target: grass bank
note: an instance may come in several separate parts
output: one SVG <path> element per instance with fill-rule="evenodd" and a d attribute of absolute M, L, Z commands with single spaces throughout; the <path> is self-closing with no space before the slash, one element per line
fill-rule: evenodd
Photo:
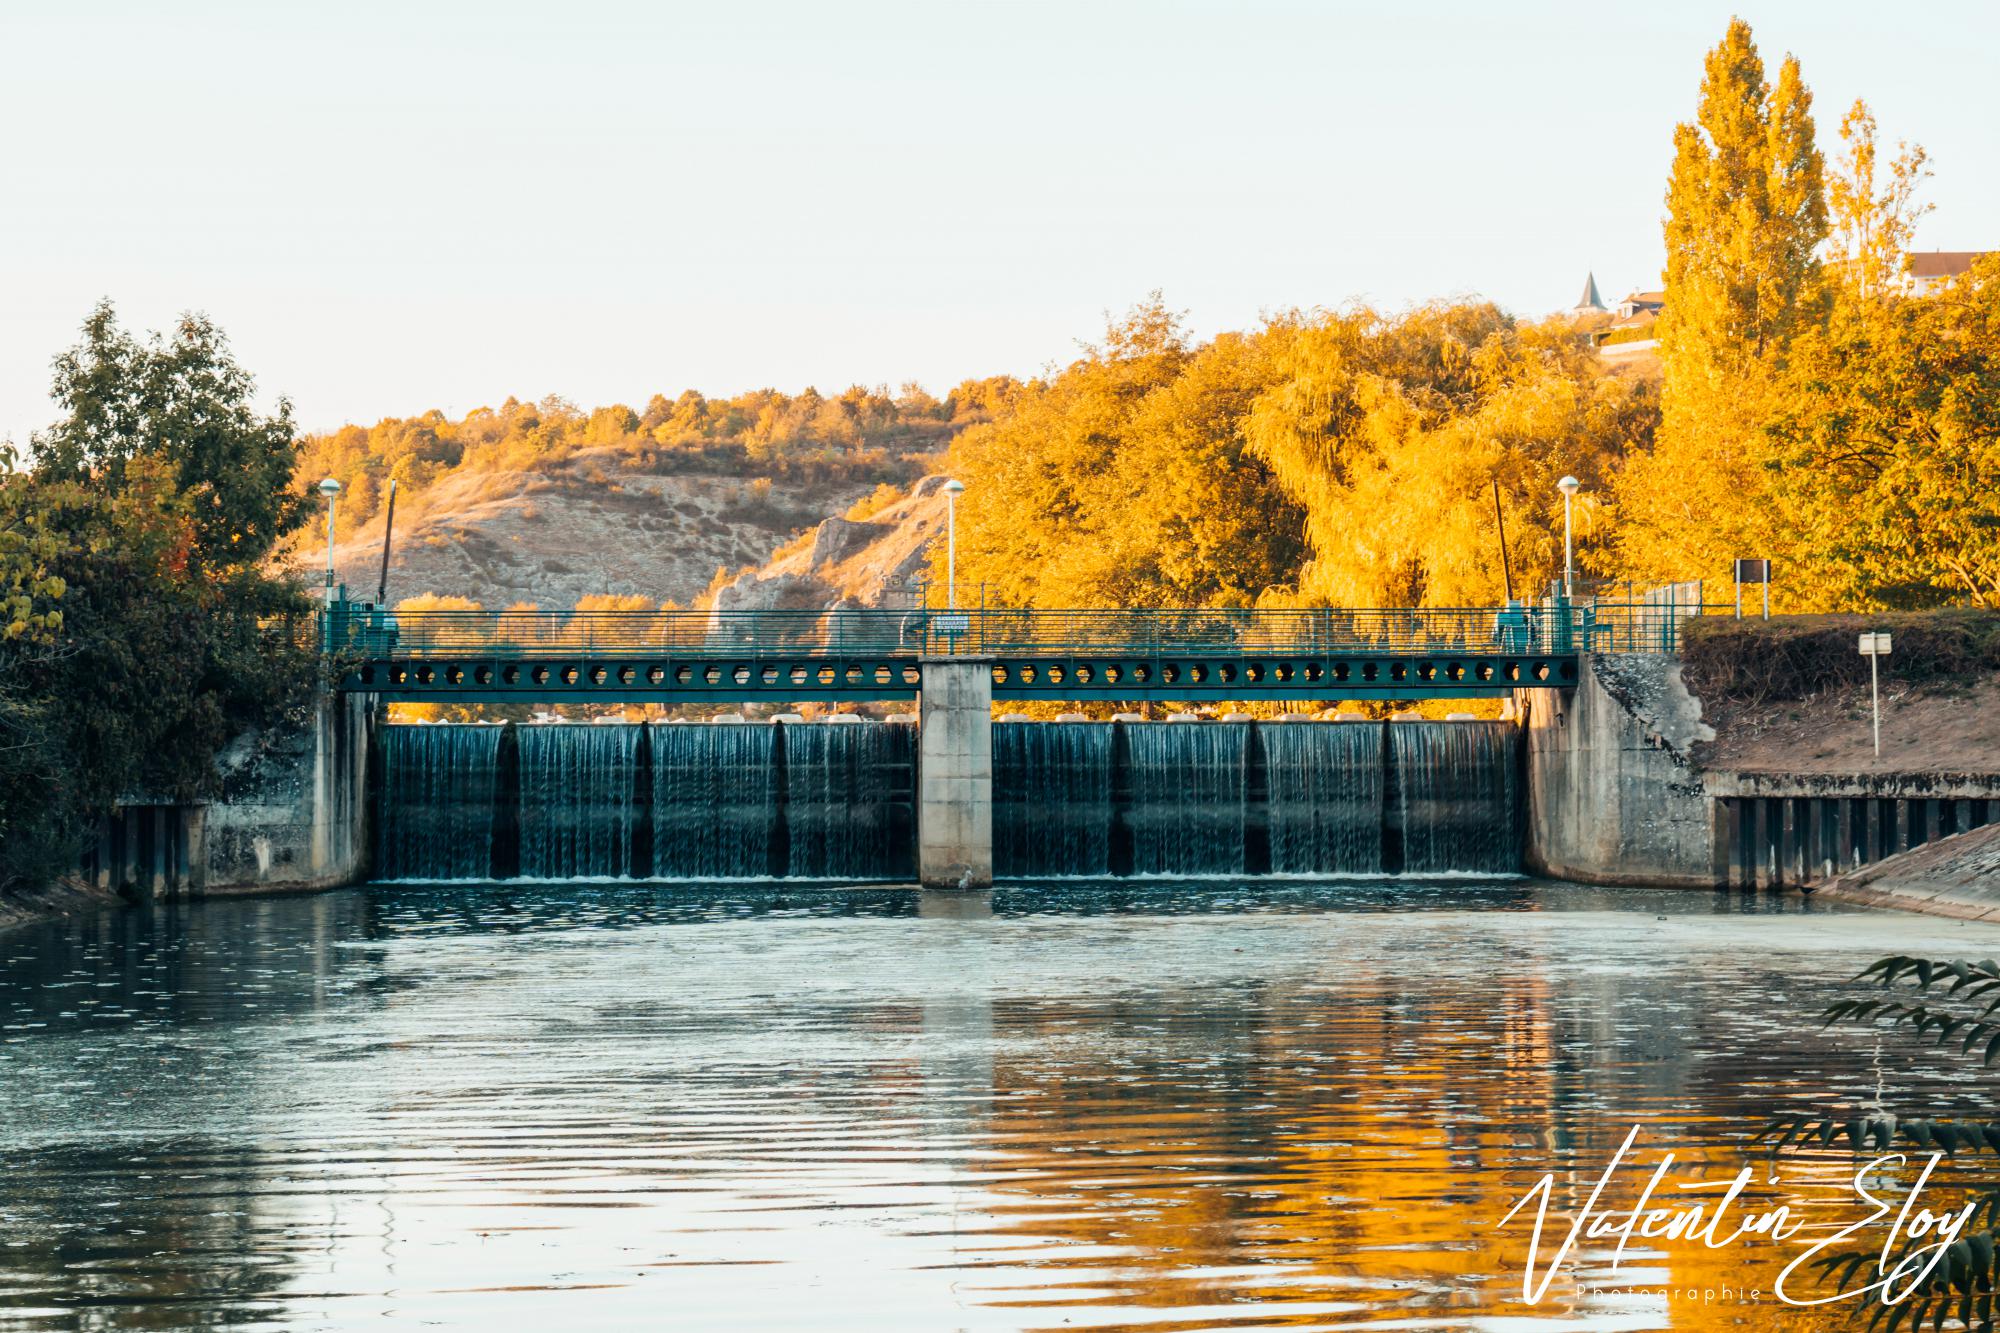
<path fill-rule="evenodd" d="M 1884 682 L 1923 685 L 1968 684 L 2000 672 L 2000 610 L 1952 609 L 1926 612 L 1784 616 L 1770 620 L 1703 617 L 1687 622 L 1683 642 L 1683 678 L 1690 690 L 1705 701 L 1755 704 L 1804 699 L 1869 683 L 1869 662 L 1858 653 L 1858 635 L 1871 631 L 1889 631 L 1893 637 L 1893 654 L 1882 663 Z"/>

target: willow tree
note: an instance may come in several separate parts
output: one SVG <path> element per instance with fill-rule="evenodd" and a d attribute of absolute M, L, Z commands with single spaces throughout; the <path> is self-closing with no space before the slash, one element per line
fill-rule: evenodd
<path fill-rule="evenodd" d="M 1747 24 L 1737 19 L 1707 57 L 1695 122 L 1677 125 L 1665 220 L 1666 307 L 1660 322 L 1663 414 L 1655 449 L 1636 457 L 1621 479 L 1621 541 L 1626 569 L 1641 578 L 1724 577 L 1730 557 L 1764 554 L 1770 515 L 1763 429 L 1771 405 L 1772 381 L 1798 331 L 1815 326 L 1823 311 L 1824 286 L 1816 251 L 1828 233 L 1823 157 L 1816 145 L 1811 98 L 1796 60 L 1787 56 L 1772 85 Z"/>
<path fill-rule="evenodd" d="M 1504 589 L 1501 535 L 1493 501 L 1497 483 L 1508 518 L 1507 549 L 1519 593 L 1531 595 L 1560 569 L 1562 507 L 1556 481 L 1569 472 L 1584 480 L 1593 499 L 1579 513 L 1587 565 L 1599 552 L 1591 546 L 1595 499 L 1619 458 L 1650 440 L 1656 411 L 1650 387 L 1638 378 L 1606 373 L 1577 329 L 1566 324 L 1519 325 L 1491 304 L 1467 303 L 1425 307 L 1389 318 L 1363 310 L 1300 321 L 1284 332 L 1273 386 L 1260 396 L 1248 422 L 1250 445 L 1304 510 L 1311 555 L 1296 584 L 1296 599 L 1308 605 L 1477 605 L 1497 603 Z"/>

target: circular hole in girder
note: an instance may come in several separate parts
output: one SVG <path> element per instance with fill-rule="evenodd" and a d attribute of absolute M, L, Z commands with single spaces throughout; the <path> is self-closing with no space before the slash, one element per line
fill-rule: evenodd
<path fill-rule="evenodd" d="M 1075 679 L 1078 684 L 1085 685 L 1091 684 L 1094 678 L 1094 669 L 1088 665 L 1080 665 L 1075 668 Z"/>
<path fill-rule="evenodd" d="M 702 679 L 704 683 L 711 686 L 720 684 L 722 677 L 720 668 L 716 666 L 708 666 L 702 670 Z"/>

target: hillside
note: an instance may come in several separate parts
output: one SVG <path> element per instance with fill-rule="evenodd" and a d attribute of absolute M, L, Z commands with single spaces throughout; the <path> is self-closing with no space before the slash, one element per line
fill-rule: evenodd
<path fill-rule="evenodd" d="M 719 609 L 809 609 L 835 607 L 878 607 L 914 604 L 916 580 L 922 576 L 933 543 L 944 533 L 947 509 L 943 475 L 930 475 L 917 482 L 905 496 L 859 520 L 835 515 L 822 520 L 811 533 L 788 545 L 763 567 L 745 572 L 716 591 L 715 606 Z"/>
<path fill-rule="evenodd" d="M 586 453 L 549 468 L 447 474 L 408 502 L 399 497 L 388 584 L 391 602 L 424 593 L 464 596 L 493 609 L 527 601 L 549 609 L 568 608 L 588 594 L 632 594 L 689 605 L 707 589 L 718 571 L 762 563 L 796 531 L 845 508 L 875 488 L 869 481 L 790 482 L 782 491 L 763 479 L 699 473 L 607 475 L 598 458 Z M 341 530 L 334 557 L 338 574 L 356 596 L 372 597 L 379 577 L 384 515 L 377 514 L 356 530 Z M 323 565 L 323 548 L 302 552 L 309 569 Z"/>

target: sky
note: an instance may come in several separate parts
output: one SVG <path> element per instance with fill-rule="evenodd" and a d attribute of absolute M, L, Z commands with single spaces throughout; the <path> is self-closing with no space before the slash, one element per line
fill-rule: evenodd
<path fill-rule="evenodd" d="M 1658 282 L 1663 194 L 1674 122 L 1692 116 L 1703 53 L 1740 11 L 1772 66 L 1788 49 L 1801 59 L 1825 146 L 1856 95 L 1870 99 L 1885 137 L 1920 141 L 1936 163 L 1920 248 L 2000 248 L 1998 5 L 1781 3 L 1111 3 L 464 3 L 179 4 L 0 1 L 0 437 L 22 442 L 50 419 L 49 366 L 97 300 L 109 297 L 130 327 L 162 328 L 187 309 L 213 316 L 268 400 L 287 395 L 304 429 L 558 394 L 587 407 L 680 392 L 918 382 L 940 393 L 967 376 L 1033 373 L 1068 361 L 1118 313 L 1158 288 L 1203 337 L 1291 307 L 1380 306 L 1477 293 L 1530 316 L 1573 304 L 1591 270 L 1607 300 Z"/>

